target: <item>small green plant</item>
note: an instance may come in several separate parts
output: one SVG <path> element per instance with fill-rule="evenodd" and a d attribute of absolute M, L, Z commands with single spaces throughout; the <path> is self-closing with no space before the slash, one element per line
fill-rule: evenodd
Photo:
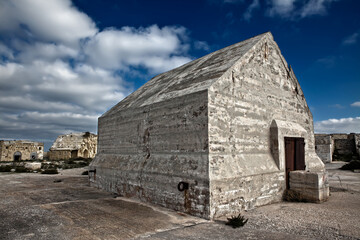
<path fill-rule="evenodd" d="M 243 226 L 247 223 L 248 219 L 244 219 L 246 218 L 240 214 L 236 215 L 238 216 L 232 216 L 231 218 L 227 218 L 228 222 L 226 222 L 226 225 L 232 226 L 234 228 L 242 227 Z"/>
<path fill-rule="evenodd" d="M 41 174 L 58 174 L 58 170 L 55 168 L 53 169 L 46 169 L 41 172 Z"/>

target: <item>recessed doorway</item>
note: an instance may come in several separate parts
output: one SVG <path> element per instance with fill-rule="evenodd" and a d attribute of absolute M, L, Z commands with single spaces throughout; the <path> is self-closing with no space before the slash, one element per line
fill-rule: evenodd
<path fill-rule="evenodd" d="M 285 137 L 285 157 L 286 179 L 286 186 L 288 190 L 289 188 L 289 173 L 290 171 L 301 170 L 305 170 L 305 145 L 304 138 Z"/>
<path fill-rule="evenodd" d="M 21 161 L 21 156 L 22 156 L 21 152 L 18 151 L 14 153 L 14 161 Z"/>

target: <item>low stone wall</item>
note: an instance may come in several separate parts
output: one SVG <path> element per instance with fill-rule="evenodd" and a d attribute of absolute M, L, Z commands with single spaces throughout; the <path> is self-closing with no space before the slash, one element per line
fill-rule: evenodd
<path fill-rule="evenodd" d="M 348 161 L 360 158 L 360 133 L 352 133 L 350 134 L 315 134 L 315 149 L 317 154 L 321 159 L 325 163 L 332 162 L 333 160 Z"/>
<path fill-rule="evenodd" d="M 324 163 L 327 163 L 332 162 L 332 147 L 331 136 L 327 134 L 316 134 L 315 137 L 315 146 L 316 144 L 315 150 L 317 154 Z"/>
<path fill-rule="evenodd" d="M 48 152 L 48 156 L 49 160 L 55 161 L 57 160 L 70 159 L 71 157 L 71 151 L 69 150 L 54 150 L 56 151 L 51 150 Z"/>
<path fill-rule="evenodd" d="M 329 197 L 329 190 L 328 175 L 326 171 L 317 172 L 299 171 L 291 171 L 290 174 L 290 190 L 300 193 L 303 199 L 305 199 L 310 202 L 321 202 L 326 201 Z"/>
<path fill-rule="evenodd" d="M 360 156 L 360 134 L 354 134 L 354 138 L 356 151 L 359 156 Z"/>
<path fill-rule="evenodd" d="M 334 144 L 335 150 L 336 150 L 338 154 L 346 155 L 347 154 L 353 154 L 356 152 L 355 143 L 354 139 L 352 138 L 348 138 L 350 139 L 338 139 L 334 140 Z"/>

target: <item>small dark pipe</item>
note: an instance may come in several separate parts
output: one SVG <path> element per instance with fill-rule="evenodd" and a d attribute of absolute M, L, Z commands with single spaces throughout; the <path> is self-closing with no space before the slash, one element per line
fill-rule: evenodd
<path fill-rule="evenodd" d="M 181 183 L 180 181 L 177 187 L 179 191 L 183 191 L 189 189 L 189 183 L 181 181 Z"/>

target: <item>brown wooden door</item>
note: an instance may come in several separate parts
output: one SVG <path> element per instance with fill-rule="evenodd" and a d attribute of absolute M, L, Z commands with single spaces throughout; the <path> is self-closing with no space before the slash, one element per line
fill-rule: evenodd
<path fill-rule="evenodd" d="M 288 190 L 289 188 L 289 173 L 290 171 L 299 170 L 305 170 L 305 163 L 304 138 L 291 138 L 285 137 L 285 157 L 286 179 L 286 186 Z"/>

